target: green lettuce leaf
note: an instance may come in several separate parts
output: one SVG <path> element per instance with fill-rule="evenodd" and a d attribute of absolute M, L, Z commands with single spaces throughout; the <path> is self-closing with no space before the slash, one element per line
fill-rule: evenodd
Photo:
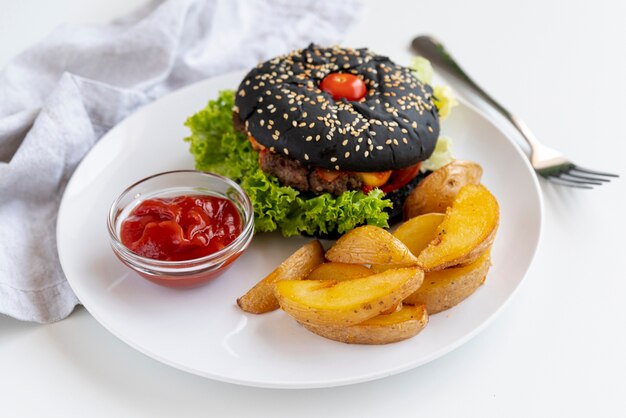
<path fill-rule="evenodd" d="M 344 233 L 361 224 L 368 224 L 383 227 L 388 227 L 388 215 L 385 210 L 393 205 L 388 199 L 384 199 L 384 193 L 376 188 L 367 194 L 360 191 L 348 191 L 339 196 L 334 196 L 328 193 L 306 199 L 299 191 L 292 188 L 281 186 L 276 178 L 266 175 L 259 167 L 258 156 L 245 136 L 234 129 L 232 118 L 232 110 L 234 103 L 234 91 L 226 90 L 219 93 L 218 98 L 210 101 L 205 108 L 188 118 L 185 124 L 191 131 L 191 135 L 184 139 L 190 146 L 190 152 L 194 155 L 196 168 L 200 170 L 214 172 L 230 178 L 239 183 L 252 200 L 255 214 L 255 229 L 260 232 L 268 232 L 278 230 L 285 236 L 305 234 L 312 235 Z"/>

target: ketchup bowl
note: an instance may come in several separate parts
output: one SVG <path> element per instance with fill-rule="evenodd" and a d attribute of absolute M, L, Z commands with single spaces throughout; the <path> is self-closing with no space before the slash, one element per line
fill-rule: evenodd
<path fill-rule="evenodd" d="M 107 223 L 111 247 L 116 256 L 127 266 L 143 277 L 160 285 L 179 288 L 196 286 L 207 282 L 223 273 L 245 250 L 251 241 L 254 231 L 254 219 L 251 201 L 239 185 L 227 178 L 216 174 L 192 170 L 182 170 L 161 173 L 150 176 L 131 185 L 115 200 L 110 209 Z"/>

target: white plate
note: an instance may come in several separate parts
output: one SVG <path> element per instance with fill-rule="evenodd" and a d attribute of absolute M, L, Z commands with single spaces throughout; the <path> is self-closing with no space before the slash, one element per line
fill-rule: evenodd
<path fill-rule="evenodd" d="M 100 140 L 78 167 L 65 191 L 58 218 L 57 243 L 62 266 L 71 286 L 88 311 L 113 334 L 141 352 L 171 366 L 213 379 L 252 386 L 287 388 L 327 387 L 372 380 L 413 368 L 437 358 L 459 346 L 476 334 L 497 314 L 521 282 L 533 258 L 540 235 L 542 214 L 539 186 L 531 167 L 517 146 L 480 114 L 461 104 L 444 123 L 444 133 L 454 139 L 454 153 L 457 158 L 477 161 L 485 168 L 483 181 L 500 201 L 501 220 L 493 251 L 493 266 L 484 285 L 470 298 L 446 313 L 432 316 L 429 324 L 421 334 L 409 340 L 384 346 L 348 345 L 324 339 L 307 331 L 281 311 L 258 316 L 242 313 L 234 301 L 306 240 L 302 238 L 284 239 L 276 234 L 257 235 L 247 252 L 222 276 L 204 287 L 188 290 L 173 290 L 150 283 L 124 267 L 114 256 L 107 241 L 106 219 L 109 206 L 120 192 L 132 183 L 146 176 L 162 171 L 193 168 L 194 162 L 183 139 L 189 133 L 183 124 L 187 117 L 199 110 L 223 88 L 236 88 L 243 74 L 230 74 L 201 82 L 176 92 L 143 108 L 121 123 Z"/>

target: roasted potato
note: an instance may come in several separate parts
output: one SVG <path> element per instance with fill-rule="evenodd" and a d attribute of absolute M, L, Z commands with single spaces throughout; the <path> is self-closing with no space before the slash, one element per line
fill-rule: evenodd
<path fill-rule="evenodd" d="M 401 310 L 403 306 L 403 304 L 400 300 L 395 306 L 393 306 L 386 310 L 382 312 L 381 311 L 381 315 L 388 315 L 397 312 Z"/>
<path fill-rule="evenodd" d="M 393 232 L 393 235 L 406 245 L 413 255 L 417 257 L 422 250 L 426 248 L 431 241 L 436 237 L 438 227 L 444 219 L 444 214 L 438 213 L 430 213 L 415 217 L 404 222 Z"/>
<path fill-rule="evenodd" d="M 407 339 L 416 335 L 425 327 L 428 322 L 428 315 L 427 311 L 423 305 L 418 305 L 414 306 L 406 306 L 394 313 L 387 315 L 379 315 L 355 325 L 344 327 L 340 327 L 307 323 L 301 324 L 307 329 L 319 335 L 332 340 L 352 344 L 387 344 Z"/>
<path fill-rule="evenodd" d="M 418 265 L 426 271 L 434 271 L 461 264 L 470 264 L 479 258 L 491 245 L 495 237 L 499 221 L 499 207 L 496 199 L 484 185 L 468 184 L 460 190 L 452 205 L 447 211 L 443 220 L 437 229 L 437 235 L 418 256 Z"/>
<path fill-rule="evenodd" d="M 340 237 L 336 242 L 326 253 L 326 257 L 329 261 L 354 264 L 378 264 L 400 266 L 409 266 L 417 264 L 417 259 L 403 243 L 386 230 L 375 226 L 365 225 L 354 229 Z"/>
<path fill-rule="evenodd" d="M 482 167 L 475 162 L 455 160 L 431 173 L 419 183 L 406 199 L 403 208 L 404 218 L 409 219 L 427 213 L 445 213 L 447 208 L 452 205 L 453 200 L 461 188 L 467 184 L 479 184 L 482 176 Z"/>
<path fill-rule="evenodd" d="M 290 256 L 273 271 L 258 283 L 244 295 L 237 300 L 238 306 L 243 310 L 250 313 L 259 314 L 275 310 L 280 306 L 274 295 L 274 287 L 277 282 L 284 280 L 298 280 L 303 279 L 316 267 L 324 262 L 324 251 L 320 242 L 317 239 L 304 245 Z"/>
<path fill-rule="evenodd" d="M 403 300 L 403 304 L 425 305 L 429 314 L 434 314 L 448 309 L 456 305 L 465 299 L 477 290 L 484 282 L 487 274 L 491 265 L 490 256 L 490 251 L 487 251 L 471 264 L 459 267 L 453 267 L 438 271 L 426 273 L 422 284 L 418 290 Z"/>
<path fill-rule="evenodd" d="M 437 233 L 437 227 L 442 221 L 445 215 L 438 213 L 431 213 L 416 217 L 402 223 L 392 234 L 406 245 L 413 255 L 418 256 L 421 251 L 434 239 Z M 391 265 L 386 265 L 372 264 L 369 269 L 375 273 L 381 272 L 397 266 Z"/>
<path fill-rule="evenodd" d="M 362 278 L 344 281 L 320 280 L 287 280 L 276 283 L 274 291 L 281 308 L 299 322 L 335 326 L 347 326 L 359 323 L 378 315 L 394 306 L 416 290 L 421 285 L 423 278 L 423 271 L 415 267 L 409 267 L 390 270 Z"/>
<path fill-rule="evenodd" d="M 350 280 L 365 277 L 376 273 L 366 266 L 359 264 L 352 264 L 333 262 L 327 262 L 316 267 L 306 278 L 309 280 L 332 280 L 339 281 Z M 389 314 L 397 311 L 402 308 L 402 303 L 400 302 L 380 314 Z"/>
<path fill-rule="evenodd" d="M 340 281 L 360 278 L 368 276 L 374 273 L 366 266 L 358 264 L 351 264 L 335 262 L 327 262 L 316 267 L 306 278 L 313 280 L 333 280 Z"/>

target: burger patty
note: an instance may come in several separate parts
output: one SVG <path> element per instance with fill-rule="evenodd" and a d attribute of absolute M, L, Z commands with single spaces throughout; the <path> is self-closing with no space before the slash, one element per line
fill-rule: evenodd
<path fill-rule="evenodd" d="M 330 181 L 321 177 L 318 171 L 314 168 L 306 166 L 294 159 L 264 150 L 259 155 L 259 161 L 261 169 L 268 174 L 277 177 L 281 184 L 295 188 L 301 191 L 310 192 L 317 194 L 328 192 L 335 195 L 339 195 L 349 190 L 360 190 L 363 184 L 361 179 L 358 175 L 344 172 L 338 175 Z"/>
<path fill-rule="evenodd" d="M 305 192 L 311 192 L 315 194 L 321 194 L 327 192 L 336 195 L 340 195 L 346 191 L 351 190 L 357 190 L 362 188 L 363 184 L 362 180 L 358 175 L 349 173 L 342 173 L 330 181 L 321 177 L 315 168 L 307 166 L 292 158 L 267 151 L 261 151 L 259 157 L 259 162 L 262 170 L 268 174 L 277 177 L 282 185 L 292 187 Z M 233 111 L 233 124 L 235 129 L 245 135 L 248 135 L 244 124 L 237 113 Z"/>

